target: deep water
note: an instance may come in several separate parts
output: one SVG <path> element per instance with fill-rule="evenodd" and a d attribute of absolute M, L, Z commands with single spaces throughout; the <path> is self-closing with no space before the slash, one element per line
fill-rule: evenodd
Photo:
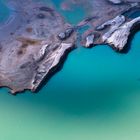
<path fill-rule="evenodd" d="M 0 140 L 73 140 L 140 140 L 140 63 L 140 32 L 138 32 L 132 41 L 131 48 L 127 54 L 120 54 L 113 51 L 110 47 L 102 45 L 89 49 L 85 49 L 80 46 L 77 49 L 70 53 L 64 65 L 62 70 L 55 74 L 45 86 L 36 95 L 29 92 L 15 96 L 8 94 L 8 89 L 2 88 L 0 91 Z M 65 17 L 70 20 L 74 25 L 83 15 L 82 11 L 79 19 L 75 19 L 74 16 Z M 7 11 L 6 7 L 2 12 L 0 8 L 0 16 L 3 20 Z M 0 3 L 1 9 L 5 8 Z M 64 15 L 67 13 L 61 11 Z M 74 13 L 78 15 L 79 13 Z"/>

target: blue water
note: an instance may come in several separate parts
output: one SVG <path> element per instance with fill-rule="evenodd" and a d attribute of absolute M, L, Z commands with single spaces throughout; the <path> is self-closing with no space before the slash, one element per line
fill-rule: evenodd
<path fill-rule="evenodd" d="M 85 49 L 80 46 L 77 49 L 70 53 L 64 65 L 63 69 L 53 76 L 47 84 L 40 90 L 38 94 L 33 94 L 29 92 L 15 96 L 8 94 L 8 90 L 4 88 L 0 90 L 0 140 L 52 140 L 139 140 L 140 138 L 139 131 L 140 133 L 140 60 L 140 46 L 139 42 L 140 38 L 140 31 L 135 36 L 132 42 L 130 51 L 126 54 L 120 54 L 113 51 L 110 47 L 102 45 L 89 49 Z M 67 18 L 74 23 L 74 17 L 70 17 L 73 19 Z"/>
<path fill-rule="evenodd" d="M 75 5 L 71 6 L 71 10 L 66 11 L 61 9 L 61 3 L 66 1 L 64 0 L 52 0 L 53 3 L 55 8 L 56 8 L 59 13 L 61 13 L 62 16 L 63 14 L 63 18 L 64 16 L 66 20 L 70 23 L 74 25 L 81 21 L 82 19 L 83 21 L 83 19 L 86 15 L 85 16 L 85 12 L 83 8 L 79 6 L 73 6 Z M 47 4 L 47 0 L 42 0 L 45 1 Z"/>
<path fill-rule="evenodd" d="M 8 9 L 4 4 L 4 0 L 0 0 L 0 7 L 1 5 L 0 10 L 0 21 L 2 22 L 6 20 L 9 15 L 9 10 Z"/>

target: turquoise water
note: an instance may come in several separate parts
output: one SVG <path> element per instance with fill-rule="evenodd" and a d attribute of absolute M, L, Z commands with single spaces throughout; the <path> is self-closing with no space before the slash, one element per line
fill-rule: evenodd
<path fill-rule="evenodd" d="M 7 18 L 9 14 L 8 8 L 4 5 L 4 0 L 0 0 L 0 7 L 1 5 L 0 10 L 0 21 L 2 22 L 7 19 Z"/>
<path fill-rule="evenodd" d="M 53 76 L 46 86 L 42 88 L 38 94 L 33 94 L 29 92 L 15 96 L 8 94 L 8 90 L 4 88 L 0 90 L 0 140 L 52 140 L 139 140 L 140 138 L 139 131 L 140 133 L 140 46 L 139 42 L 140 38 L 140 31 L 135 36 L 132 42 L 131 49 L 128 54 L 122 54 L 116 53 L 107 46 L 97 46 L 91 49 L 85 49 L 80 47 L 69 54 L 62 70 Z M 74 20 L 73 16 L 71 20 Z"/>
<path fill-rule="evenodd" d="M 58 12 L 59 10 L 59 14 L 60 12 L 62 16 L 63 14 L 63 18 L 64 16 L 66 20 L 70 23 L 74 25 L 81 21 L 86 16 L 83 8 L 79 6 L 73 6 L 75 5 L 71 6 L 71 10 L 66 11 L 61 9 L 61 3 L 66 1 L 68 0 L 52 0 L 52 1 L 54 5 L 57 10 Z M 45 1 L 47 3 L 48 0 L 42 0 Z"/>

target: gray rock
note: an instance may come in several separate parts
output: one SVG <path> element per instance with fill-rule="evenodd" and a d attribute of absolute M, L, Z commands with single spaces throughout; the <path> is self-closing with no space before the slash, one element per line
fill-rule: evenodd
<path fill-rule="evenodd" d="M 94 40 L 94 35 L 90 35 L 86 37 L 86 45 L 85 45 L 87 48 L 91 46 L 92 44 L 93 46 Z"/>
<path fill-rule="evenodd" d="M 77 40 L 80 39 L 80 41 L 85 47 L 89 47 L 92 45 L 107 44 L 116 49 L 120 51 L 124 49 L 132 32 L 135 27 L 140 26 L 140 17 L 132 18 L 126 17 L 124 13 L 130 12 L 136 9 L 140 10 L 140 0 L 80 0 L 80 1 L 66 0 L 71 8 L 74 4 L 83 8 L 86 13 L 86 17 L 76 25 L 74 27 L 66 22 L 62 16 L 54 9 L 51 2 L 47 0 L 47 6 L 40 1 L 26 0 L 7 0 L 7 7 L 9 7 L 12 12 L 8 19 L 4 24 L 0 24 L 0 87 L 9 87 L 12 93 L 16 93 L 27 89 L 35 92 L 38 88 L 46 78 L 50 77 L 50 73 L 56 71 L 58 67 L 62 62 L 62 60 L 69 50 L 73 49 Z M 85 29 L 85 27 L 88 27 L 83 34 L 80 29 Z M 51 7 L 48 7 L 50 3 Z M 59 5 L 63 5 L 62 3 Z"/>
<path fill-rule="evenodd" d="M 60 32 L 58 36 L 60 40 L 65 40 L 66 39 L 66 35 L 65 32 L 61 32 L 61 34 Z"/>
<path fill-rule="evenodd" d="M 113 3 L 114 4 L 121 4 L 122 2 L 122 0 L 108 0 L 108 1 Z"/>
<path fill-rule="evenodd" d="M 126 22 L 122 25 L 117 28 L 110 36 L 111 37 L 109 37 L 104 41 L 107 43 L 110 45 L 111 45 L 116 49 L 120 51 L 124 49 L 124 47 L 126 47 L 128 41 L 129 35 L 130 35 L 132 31 L 131 30 L 133 27 L 134 29 L 136 25 L 137 27 L 139 23 L 140 26 L 140 17 L 136 18 L 128 22 Z"/>
<path fill-rule="evenodd" d="M 68 49 L 72 49 L 74 46 L 76 34 L 71 35 L 71 30 L 67 30 L 68 29 L 68 25 L 60 15 L 54 10 L 52 15 L 52 10 L 41 7 L 44 6 L 44 3 L 33 2 L 32 0 L 20 1 L 22 0 L 12 0 L 13 4 L 12 4 L 13 9 L 19 11 L 20 9 L 20 13 L 15 14 L 13 19 L 10 19 L 8 23 L 7 22 L 0 27 L 0 45 L 2 49 L 0 51 L 0 87 L 9 87 L 12 93 L 20 92 L 28 89 L 32 91 L 36 91 L 36 90 L 40 85 L 44 79 L 48 76 L 51 71 L 54 71 L 61 62 L 61 60 L 66 53 Z M 59 34 L 61 38 L 65 38 L 65 36 L 62 32 L 66 30 L 67 31 L 67 40 L 65 43 L 57 38 L 58 34 Z M 40 10 L 48 13 L 41 13 L 40 15 Z M 8 5 L 11 5 L 11 1 L 10 0 Z M 12 29 L 14 24 L 14 30 Z M 11 34 L 12 31 L 15 34 Z M 26 15 L 25 13 L 26 10 Z"/>

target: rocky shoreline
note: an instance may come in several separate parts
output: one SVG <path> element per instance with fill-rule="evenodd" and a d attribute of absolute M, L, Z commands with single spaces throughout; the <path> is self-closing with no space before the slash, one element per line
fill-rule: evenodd
<path fill-rule="evenodd" d="M 67 0 L 69 6 L 73 5 L 83 5 L 85 3 L 83 8 L 87 14 L 87 18 L 78 23 L 77 25 L 73 26 L 66 22 L 62 16 L 56 11 L 54 7 L 46 5 L 41 2 L 34 2 L 31 0 L 24 1 L 20 0 L 9 0 L 8 6 L 12 7 L 11 9 L 13 14 L 11 19 L 5 25 L 1 26 L 0 31 L 0 87 L 7 87 L 11 89 L 11 93 L 15 94 L 21 92 L 25 90 L 37 91 L 43 82 L 50 76 L 52 72 L 56 72 L 59 66 L 62 64 L 64 56 L 65 56 L 72 50 L 76 48 L 76 43 L 79 37 L 82 45 L 86 47 L 92 47 L 96 45 L 102 44 L 106 44 L 111 46 L 111 47 L 119 52 L 123 51 L 126 47 L 129 41 L 129 38 L 132 33 L 140 27 L 140 16 L 133 18 L 130 16 L 135 9 L 140 10 L 140 2 L 137 0 L 106 0 L 94 1 L 88 0 L 86 4 L 84 0 L 79 1 Z M 79 30 L 85 27 L 86 26 L 89 28 L 83 34 L 79 34 Z M 70 10 L 68 8 L 64 10 Z M 66 3 L 61 5 L 66 5 Z"/>

